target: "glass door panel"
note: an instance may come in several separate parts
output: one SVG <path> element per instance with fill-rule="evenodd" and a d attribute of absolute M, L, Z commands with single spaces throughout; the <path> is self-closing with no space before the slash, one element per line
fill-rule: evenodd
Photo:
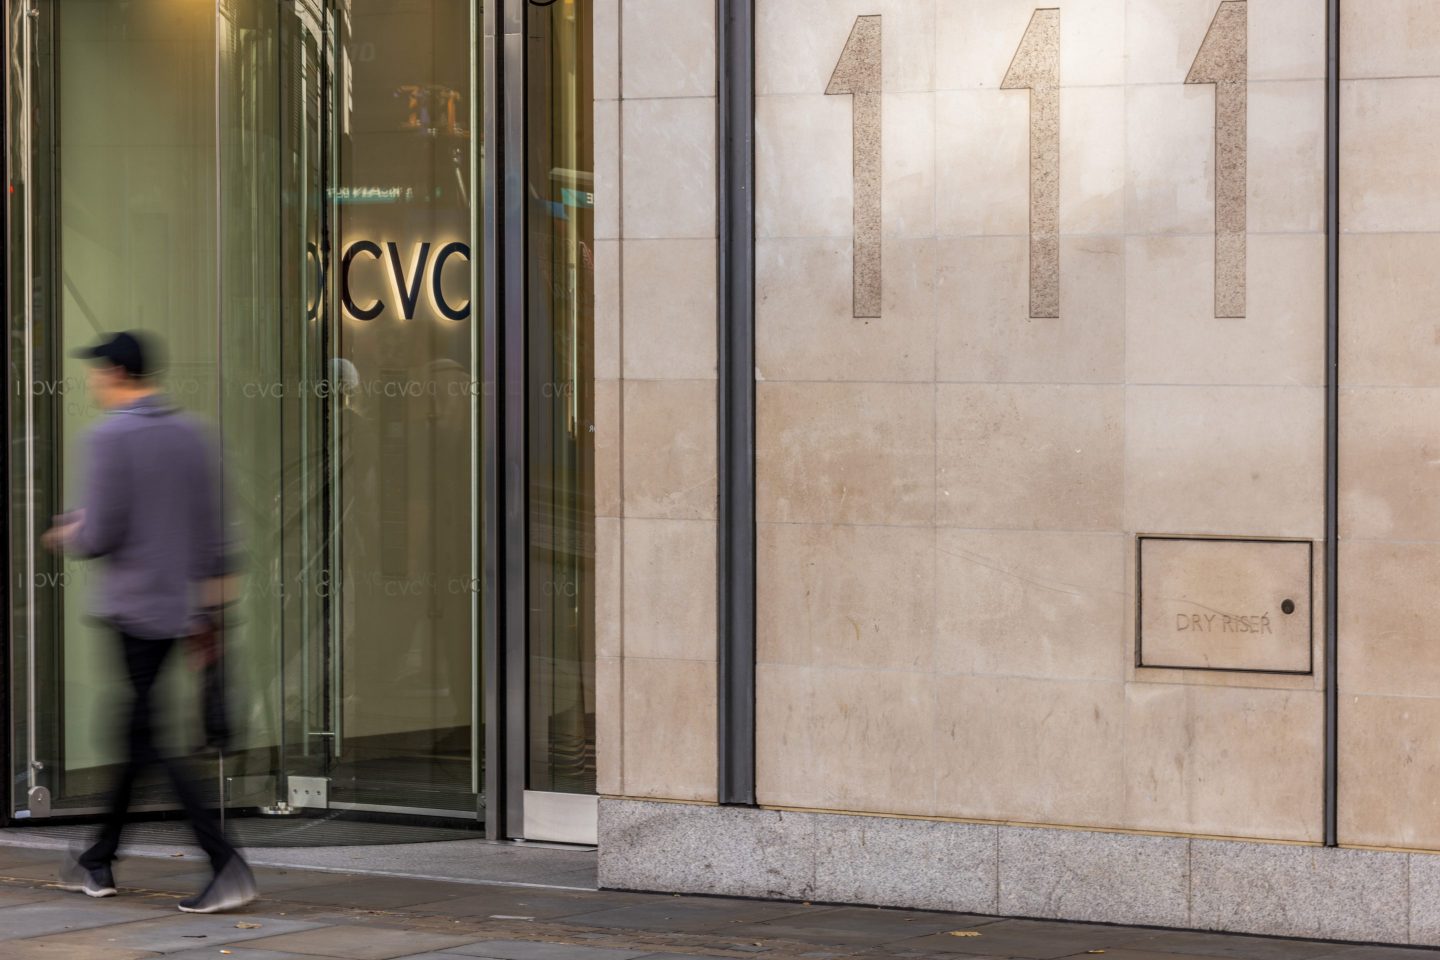
<path fill-rule="evenodd" d="M 527 301 L 530 612 L 528 790 L 593 796 L 596 788 L 595 621 L 595 567 L 596 561 L 594 321 L 594 193 L 589 0 L 567 0 L 529 8 L 527 18 L 527 175 L 530 203 L 527 236 Z"/>
<path fill-rule="evenodd" d="M 338 298 L 335 314 L 336 390 L 332 479 L 339 592 L 332 608 L 338 728 L 331 740 L 330 804 L 421 808 L 475 815 L 476 664 L 475 513 L 478 399 L 472 293 L 475 229 L 474 4 L 454 0 L 396 3 L 392 0 L 353 0 L 340 18 L 336 94 L 337 160 L 333 212 Z"/>
<path fill-rule="evenodd" d="M 5 0 L 9 69 L 11 200 L 7 261 L 12 369 L 12 633 L 12 812 L 41 815 L 97 809 L 120 753 L 104 735 L 119 695 L 109 638 L 84 616 L 92 566 L 59 561 L 38 545 L 51 516 L 74 500 L 80 438 L 97 416 L 83 391 L 84 367 L 67 352 L 107 330 L 148 328 L 169 346 L 168 389 L 179 403 L 217 425 L 225 460 L 225 497 L 244 551 L 244 591 L 226 626 L 238 742 L 225 767 L 229 805 L 278 809 L 294 776 L 327 781 L 329 806 L 478 815 L 477 575 L 478 385 L 472 299 L 476 285 L 476 5 L 465 0 L 223 0 L 211 4 L 161 0 Z M 173 666 L 166 693 L 175 752 L 190 751 L 197 727 L 194 677 Z M 153 800 L 169 805 L 156 770 Z"/>
<path fill-rule="evenodd" d="M 11 288 L 21 295 L 11 314 L 17 393 L 12 433 L 20 450 L 12 499 L 22 507 L 11 554 L 23 580 L 22 600 L 13 610 L 15 704 L 24 704 L 23 739 L 16 742 L 16 807 L 57 813 L 89 811 L 101 804 L 123 750 L 113 720 L 120 696 L 118 650 L 108 630 L 88 618 L 95 566 L 49 555 L 37 541 L 54 514 L 75 504 L 85 465 L 81 438 L 101 414 L 85 389 L 86 366 L 69 355 L 107 330 L 146 329 L 167 347 L 167 392 L 181 406 L 213 423 L 218 405 L 216 290 L 213 13 L 203 7 L 152 0 L 121 5 L 98 0 L 7 5 L 7 40 L 13 45 L 8 90 L 17 117 L 10 146 L 24 200 L 12 207 Z M 177 722 L 195 712 L 194 692 L 174 666 L 162 681 L 160 701 L 171 751 L 188 752 L 196 725 Z M 138 785 L 135 803 L 168 802 L 159 770 Z"/>
<path fill-rule="evenodd" d="M 324 81 L 326 74 L 326 16 L 318 3 L 233 0 L 221 6 L 217 29 L 220 174 L 222 420 L 225 439 L 227 498 L 246 550 L 245 584 L 229 622 L 231 674 L 237 691 L 239 742 L 227 764 L 228 804 L 241 807 L 268 806 L 285 797 L 285 773 L 323 774 L 324 750 L 309 734 L 326 729 L 323 685 L 308 684 L 310 659 L 324 661 L 324 466 L 324 392 L 314 389 L 324 376 L 321 342 L 326 334 L 319 219 L 323 206 Z"/>

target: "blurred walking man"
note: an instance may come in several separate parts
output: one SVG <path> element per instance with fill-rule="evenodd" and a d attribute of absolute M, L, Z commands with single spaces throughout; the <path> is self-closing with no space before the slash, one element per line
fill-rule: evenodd
<path fill-rule="evenodd" d="M 154 376 L 159 359 L 150 341 L 123 331 L 77 354 L 94 362 L 88 380 L 91 392 L 106 414 L 88 438 L 88 470 L 81 508 L 57 518 L 45 541 L 53 548 L 101 562 L 101 572 L 91 611 L 116 634 L 133 696 L 129 709 L 127 762 L 116 787 L 108 817 L 95 844 L 63 865 L 61 880 L 63 887 L 101 898 L 117 893 L 111 871 L 138 774 L 153 764 L 163 764 L 199 842 L 209 858 L 215 875 L 204 891 L 179 903 L 182 912 L 211 913 L 236 908 L 254 899 L 257 891 L 250 871 L 173 757 L 164 756 L 157 743 L 153 701 L 156 679 L 174 646 L 214 632 L 204 629 L 219 612 L 202 606 L 199 594 L 229 572 L 229 555 L 220 501 L 218 461 L 200 424 L 177 409 L 161 392 Z"/>

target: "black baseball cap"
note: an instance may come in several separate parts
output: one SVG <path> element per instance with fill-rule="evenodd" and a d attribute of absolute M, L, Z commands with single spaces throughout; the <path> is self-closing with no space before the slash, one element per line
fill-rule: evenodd
<path fill-rule="evenodd" d="M 79 358 L 101 361 L 109 365 L 123 368 L 131 377 L 142 377 L 151 375 L 159 369 L 159 351 L 147 335 L 138 332 L 122 331 L 106 337 L 96 344 L 75 351 L 73 355 Z"/>

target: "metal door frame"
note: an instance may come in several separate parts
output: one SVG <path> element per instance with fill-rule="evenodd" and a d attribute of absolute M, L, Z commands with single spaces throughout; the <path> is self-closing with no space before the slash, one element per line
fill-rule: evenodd
<path fill-rule="evenodd" d="M 11 548 L 15 469 L 13 461 L 12 402 L 9 380 L 13 371 L 16 323 L 23 324 L 24 367 L 28 377 L 34 374 L 34 335 L 36 320 L 33 222 L 36 216 L 32 186 L 34 146 L 27 135 L 23 150 L 16 151 L 10 136 L 27 123 L 34 110 L 35 63 L 31 54 L 37 22 L 42 15 L 53 17 L 53 5 L 43 0 L 6 0 L 3 11 L 4 79 L 2 103 L 6 183 L 13 186 L 5 191 L 5 235 L 0 241 L 4 259 L 0 287 L 7 295 L 14 287 L 9 239 L 18 215 L 24 235 L 22 243 L 24 304 L 20 318 L 11 315 L 9 300 L 5 299 L 5 358 L 7 365 L 3 465 L 6 482 L 5 539 L 5 627 L 3 641 L 5 676 L 0 701 L 4 708 L 0 723 L 5 774 L 14 789 L 4 791 L 4 807 L 0 809 L 0 823 L 8 824 L 24 790 L 40 809 L 48 814 L 50 793 L 38 782 L 36 696 L 38 677 L 35 655 L 35 566 L 32 551 L 17 571 Z M 23 576 L 23 591 L 26 597 L 23 622 L 27 722 L 24 746 L 15 742 L 14 704 L 11 695 L 16 677 L 16 622 L 10 578 L 18 572 Z M 37 418 L 34 390 L 24 389 L 27 428 L 24 436 L 23 475 L 34 477 L 36 458 L 34 431 L 28 427 Z M 34 544 L 38 539 L 35 487 L 28 484 L 23 506 L 27 544 Z M 12 765 L 22 755 L 28 760 L 22 785 Z M 24 116 L 17 123 L 10 110 L 11 100 L 18 95 Z M 22 186 L 22 200 L 18 212 L 12 195 L 17 176 Z M 18 91 L 12 87 L 16 66 L 20 72 Z M 18 151 L 18 169 L 11 164 Z M 47 3 L 43 15 L 39 3 Z"/>
<path fill-rule="evenodd" d="M 525 0 L 492 0 L 483 7 L 484 139 L 487 156 L 484 212 L 484 403 L 483 424 L 484 466 L 482 671 L 485 713 L 485 834 L 495 840 L 524 836 L 524 790 L 527 768 L 527 662 L 528 642 L 527 523 L 528 461 L 526 448 L 525 301 Z"/>
<path fill-rule="evenodd" d="M 7 189 L 4 201 L 3 235 L 0 239 L 0 254 L 5 260 L 0 266 L 0 302 L 7 317 L 0 356 L 5 365 L 7 383 L 0 412 L 4 417 L 5 442 L 0 452 L 0 474 L 5 485 L 5 508 L 0 519 L 0 537 L 5 545 L 0 565 L 5 581 L 0 586 L 0 602 L 4 603 L 4 629 L 0 629 L 0 765 L 7 782 L 14 783 L 14 752 L 12 742 L 14 731 L 10 690 L 13 676 L 12 629 L 13 605 L 11 591 L 14 576 L 11 540 L 13 473 L 11 458 L 11 390 L 8 383 L 9 373 L 13 368 L 11 323 L 8 318 L 10 283 L 8 240 L 11 232 L 12 208 Z M 10 3 L 0 10 L 0 46 L 4 46 L 0 65 L 4 78 L 0 86 L 0 146 L 3 150 L 3 171 L 6 185 L 15 182 L 11 161 L 11 136 L 12 120 L 10 106 L 11 46 Z M 8 826 L 14 805 L 10 789 L 0 790 L 0 827 Z"/>

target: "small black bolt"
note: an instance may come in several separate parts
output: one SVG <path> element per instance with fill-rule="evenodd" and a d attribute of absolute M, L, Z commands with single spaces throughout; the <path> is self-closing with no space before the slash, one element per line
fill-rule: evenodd
<path fill-rule="evenodd" d="M 1281 607 L 1282 612 L 1287 615 L 1293 614 L 1296 608 L 1294 601 L 1290 599 L 1287 599 L 1282 602 Z"/>

